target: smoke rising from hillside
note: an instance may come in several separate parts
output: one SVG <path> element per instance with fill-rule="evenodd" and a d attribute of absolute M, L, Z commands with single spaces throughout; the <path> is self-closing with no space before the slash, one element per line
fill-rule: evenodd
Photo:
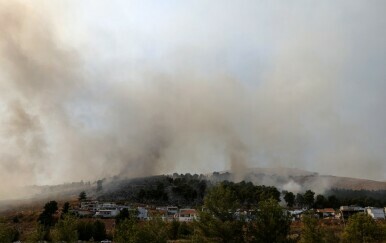
<path fill-rule="evenodd" d="M 208 22 L 208 30 L 214 39 L 196 37 L 187 28 L 192 27 L 191 15 L 186 17 L 186 26 L 170 25 L 170 29 L 186 31 L 188 40 L 196 45 L 186 44 L 184 34 L 169 40 L 181 39 L 181 47 L 166 51 L 160 60 L 148 58 L 158 52 L 150 49 L 140 61 L 129 55 L 136 52 L 114 39 L 123 37 L 124 33 L 109 39 L 101 32 L 97 35 L 74 36 L 80 32 L 62 24 L 69 20 L 47 2 L 39 2 L 43 8 L 32 7 L 26 2 L 2 2 L 0 4 L 0 122 L 0 175 L 3 180 L 0 190 L 0 196 L 10 197 L 14 187 L 32 184 L 53 183 L 76 180 L 89 180 L 113 175 L 140 176 L 178 171 L 196 173 L 232 169 L 240 180 L 248 167 L 297 167 L 331 174 L 378 179 L 384 178 L 385 112 L 381 109 L 385 103 L 383 82 L 386 44 L 384 26 L 385 18 L 376 4 L 366 7 L 360 14 L 359 19 L 348 24 L 342 16 L 354 16 L 363 5 L 341 6 L 323 5 L 301 11 L 296 9 L 284 16 L 292 21 L 279 21 L 288 6 L 273 6 L 273 15 L 267 18 L 273 26 L 272 40 L 261 53 L 253 48 L 241 56 L 230 53 L 233 47 L 241 48 L 246 40 L 234 43 L 233 35 L 248 35 L 255 27 L 250 16 L 233 21 L 225 32 L 219 20 Z M 215 6 L 209 4 L 202 21 L 211 20 Z M 133 42 L 143 43 L 140 33 L 133 33 Z M 258 62 L 248 60 L 248 56 L 263 56 Z M 347 13 L 337 13 L 330 10 L 346 7 Z M 308 12 L 314 12 L 320 19 L 309 19 Z M 242 60 L 237 64 L 228 63 L 236 59 L 233 54 Z M 225 13 L 233 14 L 232 6 L 227 6 Z M 113 41 L 101 49 L 95 48 L 105 42 Z M 243 17 L 247 7 L 237 13 Z M 74 33 L 73 42 L 67 35 Z M 357 30 L 365 32 L 366 39 Z M 86 38 L 85 43 L 76 38 Z M 365 165 L 368 171 L 363 174 Z"/>

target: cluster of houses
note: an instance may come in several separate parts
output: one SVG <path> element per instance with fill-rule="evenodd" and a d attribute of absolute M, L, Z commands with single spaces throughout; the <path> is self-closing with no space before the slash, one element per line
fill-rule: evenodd
<path fill-rule="evenodd" d="M 360 212 L 365 213 L 372 217 L 375 220 L 384 220 L 386 217 L 386 207 L 384 208 L 366 207 L 365 208 L 356 206 L 341 206 L 337 211 L 332 208 L 317 209 L 314 211 L 317 216 L 322 219 L 337 219 L 346 220 L 352 215 Z M 299 209 L 295 210 L 290 210 L 289 212 L 292 216 L 293 220 L 300 220 L 302 215 L 306 212 L 310 210 L 307 209 Z"/>
<path fill-rule="evenodd" d="M 94 200 L 84 200 L 80 202 L 79 207 L 72 210 L 73 213 L 81 217 L 114 218 L 119 215 L 122 210 L 126 209 L 130 212 L 135 214 L 139 220 L 149 220 L 156 217 L 159 217 L 166 221 L 171 221 L 176 220 L 182 222 L 191 222 L 198 219 L 198 214 L 195 209 L 187 208 L 183 208 L 181 209 L 175 206 L 160 207 L 140 206 L 135 206 L 121 205 L 111 202 L 101 202 Z M 356 213 L 362 212 L 367 214 L 376 220 L 386 220 L 386 208 L 364 207 L 366 208 L 355 206 L 342 206 L 337 210 L 331 208 L 317 209 L 313 211 L 315 215 L 321 219 L 334 219 L 347 220 L 352 215 Z M 288 210 L 292 217 L 293 221 L 300 220 L 304 213 L 310 211 L 309 209 L 297 209 L 293 210 Z M 235 217 L 241 219 L 247 220 L 253 217 L 254 213 L 250 211 L 240 211 L 242 210 L 236 212 Z"/>
<path fill-rule="evenodd" d="M 165 220 L 169 221 L 176 220 L 182 222 L 190 222 L 198 218 L 196 209 L 187 208 L 181 209 L 175 206 L 160 207 L 138 206 L 135 207 L 126 205 L 120 205 L 115 203 L 109 202 L 101 202 L 94 200 L 84 200 L 80 202 L 79 208 L 71 209 L 73 213 L 81 217 L 89 217 L 110 218 L 114 218 L 119 215 L 122 210 L 126 209 L 130 212 L 135 214 L 139 220 L 149 220 L 155 217 L 159 217 Z"/>

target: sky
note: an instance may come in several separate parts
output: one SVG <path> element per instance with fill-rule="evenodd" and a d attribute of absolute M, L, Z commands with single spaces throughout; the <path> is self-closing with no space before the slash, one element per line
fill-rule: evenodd
<path fill-rule="evenodd" d="M 0 149 L 0 175 L 5 181 L 0 187 L 0 196 L 9 197 L 13 187 L 35 184 L 51 184 L 83 180 L 91 180 L 115 175 L 136 176 L 178 172 L 203 173 L 230 169 L 237 172 L 249 167 L 282 167 L 299 168 L 326 174 L 381 180 L 385 180 L 386 141 L 386 113 L 383 108 L 386 103 L 386 17 L 383 13 L 386 3 L 380 0 L 360 1 L 216 1 L 90 1 L 10 1 L 0 0 Z"/>

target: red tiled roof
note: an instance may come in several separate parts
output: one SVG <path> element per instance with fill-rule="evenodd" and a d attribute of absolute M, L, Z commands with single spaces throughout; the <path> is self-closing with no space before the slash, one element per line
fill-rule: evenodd
<path fill-rule="evenodd" d="M 335 213 L 335 210 L 332 208 L 325 208 L 323 209 L 317 209 L 317 212 L 324 213 Z"/>
<path fill-rule="evenodd" d="M 196 214 L 196 210 L 194 209 L 181 209 L 180 212 L 180 214 Z"/>

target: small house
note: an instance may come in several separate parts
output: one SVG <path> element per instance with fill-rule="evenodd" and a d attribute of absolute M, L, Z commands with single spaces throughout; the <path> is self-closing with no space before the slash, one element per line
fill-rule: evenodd
<path fill-rule="evenodd" d="M 192 222 L 192 221 L 197 219 L 197 213 L 195 209 L 180 209 L 178 215 L 178 221 L 183 222 Z"/>
<path fill-rule="evenodd" d="M 322 209 L 317 209 L 316 212 L 319 216 L 319 218 L 335 218 L 335 210 L 332 208 L 326 208 Z"/>
<path fill-rule="evenodd" d="M 365 209 L 361 207 L 355 206 L 342 206 L 341 205 L 340 210 L 341 219 L 345 220 L 347 219 L 354 214 L 361 212 L 365 212 Z"/>
<path fill-rule="evenodd" d="M 385 214 L 383 208 L 365 207 L 366 211 L 365 212 L 374 219 L 377 220 L 382 220 L 380 219 L 384 220 L 385 218 Z"/>

